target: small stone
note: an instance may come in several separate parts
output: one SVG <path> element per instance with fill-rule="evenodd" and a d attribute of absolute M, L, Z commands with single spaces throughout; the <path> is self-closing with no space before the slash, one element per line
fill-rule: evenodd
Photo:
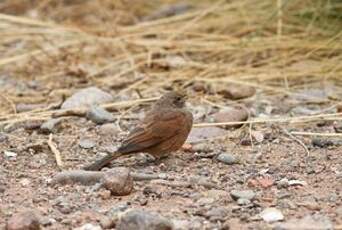
<path fill-rule="evenodd" d="M 8 140 L 8 136 L 0 132 L 0 143 L 3 142 L 7 141 Z"/>
<path fill-rule="evenodd" d="M 47 134 L 52 133 L 56 133 L 58 130 L 58 126 L 61 122 L 62 120 L 61 118 L 57 118 L 55 119 L 51 119 L 43 123 L 40 127 L 41 132 Z"/>
<path fill-rule="evenodd" d="M 130 170 L 127 168 L 121 167 L 117 167 L 119 168 L 113 168 L 108 171 L 104 174 L 103 181 L 103 186 L 107 189 L 111 191 L 112 195 L 121 196 L 127 195 L 131 193 L 133 189 L 133 179 L 131 175 L 130 174 Z"/>
<path fill-rule="evenodd" d="M 335 144 L 332 140 L 330 140 L 319 138 L 313 138 L 312 140 L 312 144 L 314 147 L 325 148 L 332 146 L 336 145 Z"/>
<path fill-rule="evenodd" d="M 280 221 L 284 219 L 284 217 L 281 211 L 275 208 L 265 208 L 260 214 L 260 216 L 264 221 L 269 222 L 273 222 Z"/>
<path fill-rule="evenodd" d="M 20 180 L 20 184 L 25 187 L 29 185 L 31 182 L 28 178 L 24 178 Z"/>
<path fill-rule="evenodd" d="M 44 217 L 43 216 L 40 220 L 40 224 L 45 227 L 48 226 L 49 226 L 57 222 L 54 218 Z"/>
<path fill-rule="evenodd" d="M 226 164 L 230 165 L 234 164 L 239 163 L 239 161 L 237 157 L 229 153 L 222 153 L 218 155 L 217 160 Z"/>
<path fill-rule="evenodd" d="M 255 88 L 249 86 L 235 85 L 225 86 L 221 85 L 223 86 L 219 86 L 218 93 L 223 95 L 224 97 L 232 100 L 236 100 L 245 98 L 253 96 L 256 92 Z M 224 87 L 226 88 L 223 88 Z"/>
<path fill-rule="evenodd" d="M 205 213 L 204 215 L 212 221 L 224 221 L 226 218 L 228 214 L 228 210 L 226 208 L 222 207 L 216 207 L 218 208 L 214 208 Z"/>
<path fill-rule="evenodd" d="M 114 116 L 109 112 L 103 108 L 99 106 L 92 106 L 88 112 L 87 114 L 87 118 L 97 124 L 102 124 L 112 122 L 115 120 Z"/>
<path fill-rule="evenodd" d="M 254 198 L 256 194 L 251 190 L 232 190 L 230 193 L 230 194 L 234 200 L 237 200 L 241 198 L 249 200 L 255 199 Z"/>
<path fill-rule="evenodd" d="M 102 228 L 100 226 L 91 224 L 92 223 L 88 223 L 78 228 L 73 229 L 75 230 L 102 230 Z"/>
<path fill-rule="evenodd" d="M 113 207 L 107 212 L 107 218 L 108 216 L 111 221 L 112 219 L 112 222 L 117 222 L 117 221 L 119 218 L 121 214 L 122 213 L 128 209 L 130 207 L 126 204 L 128 203 L 122 203 L 120 204 L 121 203 L 117 204 Z"/>
<path fill-rule="evenodd" d="M 200 143 L 193 145 L 192 148 L 191 148 L 193 152 L 202 152 L 207 153 L 213 151 L 212 147 L 211 149 L 210 146 L 206 143 Z"/>
<path fill-rule="evenodd" d="M 115 124 L 111 123 L 106 123 L 108 124 L 103 124 L 99 129 L 99 131 L 100 135 L 107 136 L 111 136 L 115 135 L 119 132 L 117 126 Z"/>
<path fill-rule="evenodd" d="M 66 197 L 61 196 L 57 197 L 54 201 L 54 206 L 56 206 L 59 211 L 64 214 L 69 214 L 73 212 L 73 208 L 71 204 L 64 198 Z"/>
<path fill-rule="evenodd" d="M 237 108 L 231 107 L 231 108 L 223 110 L 223 111 L 213 114 L 212 117 L 213 122 L 223 123 L 226 122 L 238 122 L 245 121 L 247 120 L 249 115 L 246 109 L 241 108 Z M 227 128 L 235 127 L 239 127 L 242 125 L 240 124 L 235 124 L 237 125 L 227 126 Z"/>
<path fill-rule="evenodd" d="M 200 206 L 203 206 L 213 204 L 215 201 L 215 199 L 211 197 L 204 197 L 200 198 L 199 200 L 197 200 L 196 204 Z"/>
<path fill-rule="evenodd" d="M 105 229 L 114 229 L 115 227 L 115 221 L 112 219 L 108 217 L 104 216 L 99 220 L 99 221 L 102 228 Z"/>
<path fill-rule="evenodd" d="M 124 214 L 120 219 L 116 227 L 117 230 L 138 230 L 136 229 L 143 230 L 171 230 L 174 228 L 172 223 L 167 219 L 155 213 L 141 210 L 131 210 Z"/>
<path fill-rule="evenodd" d="M 286 178 L 284 178 L 280 180 L 277 182 L 277 187 L 280 188 L 285 188 L 289 186 L 288 179 Z"/>
<path fill-rule="evenodd" d="M 240 197 L 237 201 L 238 205 L 242 206 L 249 205 L 251 202 L 249 199 L 241 198 Z"/>
<path fill-rule="evenodd" d="M 93 105 L 111 102 L 113 99 L 112 95 L 99 89 L 95 87 L 90 87 L 81 90 L 77 92 L 69 98 L 62 104 L 61 108 L 64 109 L 70 109 L 80 107 L 89 107 Z"/>
<path fill-rule="evenodd" d="M 6 226 L 6 230 L 37 230 L 41 229 L 40 226 L 39 220 L 33 211 L 27 211 L 21 213 L 15 214 L 9 219 Z"/>
<path fill-rule="evenodd" d="M 96 144 L 93 140 L 87 139 L 82 139 L 79 141 L 79 145 L 81 148 L 88 149 L 93 148 Z"/>
<path fill-rule="evenodd" d="M 172 55 L 166 57 L 166 61 L 169 66 L 173 68 L 179 68 L 185 65 L 186 65 L 186 61 L 183 57 L 174 55 L 170 56 Z"/>
<path fill-rule="evenodd" d="M 4 153 L 5 157 L 9 159 L 11 159 L 16 158 L 17 154 L 17 153 L 10 151 L 5 150 Z"/>
<path fill-rule="evenodd" d="M 190 133 L 187 140 L 188 143 L 195 143 L 203 141 L 209 139 L 226 135 L 227 134 L 225 130 L 221 128 L 215 127 L 204 127 L 202 128 L 193 128 Z"/>
<path fill-rule="evenodd" d="M 192 87 L 194 91 L 199 92 L 206 92 L 208 88 L 208 87 L 204 82 L 200 82 L 196 81 L 197 82 L 194 82 Z"/>
<path fill-rule="evenodd" d="M 307 186 L 307 182 L 299 180 L 289 180 L 288 183 L 290 186 L 299 186 L 297 185 L 303 186 Z"/>

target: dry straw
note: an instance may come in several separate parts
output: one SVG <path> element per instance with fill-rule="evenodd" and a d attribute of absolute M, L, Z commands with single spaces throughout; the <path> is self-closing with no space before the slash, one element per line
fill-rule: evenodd
<path fill-rule="evenodd" d="M 331 80 L 337 81 L 337 85 L 342 76 L 342 58 L 341 25 L 333 20 L 332 14 L 334 9 L 324 12 L 320 1 L 292 1 L 288 0 L 268 1 L 247 0 L 235 1 L 193 1 L 193 7 L 185 13 L 148 21 L 139 21 L 138 17 L 158 9 L 159 4 L 150 4 L 143 1 L 133 1 L 129 6 L 122 1 L 87 1 L 83 3 L 65 4 L 47 1 L 34 1 L 33 6 L 27 6 L 35 17 L 29 18 L 27 14 L 11 15 L 5 12 L 18 1 L 5 1 L 0 4 L 0 8 L 4 13 L 0 14 L 0 72 L 7 73 L 17 80 L 37 79 L 45 84 L 45 92 L 33 92 L 27 95 L 20 95 L 9 88 L 3 87 L 0 92 L 4 99 L 0 104 L 0 124 L 7 124 L 22 121 L 48 119 L 55 111 L 33 111 L 21 114 L 15 114 L 14 103 L 50 103 L 60 100 L 61 94 L 69 95 L 84 82 L 88 85 L 97 85 L 107 88 L 112 88 L 119 94 L 129 93 L 138 90 L 143 95 L 148 97 L 163 87 L 168 87 L 178 82 L 184 85 L 197 80 L 209 84 L 238 84 L 256 87 L 265 95 L 295 95 L 298 88 L 322 85 Z M 261 122 L 289 122 L 294 121 L 309 122 L 326 117 L 330 119 L 338 119 L 340 114 L 322 114 L 303 119 L 293 118 L 275 118 L 265 119 Z M 97 12 L 91 18 L 88 12 Z M 248 122 L 256 123 L 261 121 L 253 120 Z M 161 3 L 174 1 L 155 1 Z M 130 106 L 131 102 L 122 102 Z M 326 104 L 336 103 L 332 100 Z M 146 102 L 138 100 L 134 103 Z"/>

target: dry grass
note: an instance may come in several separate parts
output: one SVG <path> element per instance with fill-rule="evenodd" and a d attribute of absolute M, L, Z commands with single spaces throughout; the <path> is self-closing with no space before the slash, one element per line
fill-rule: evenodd
<path fill-rule="evenodd" d="M 234 84 L 248 85 L 258 88 L 264 94 L 292 95 L 295 89 L 317 85 L 323 85 L 330 81 L 341 84 L 342 70 L 342 36 L 341 15 L 339 15 L 340 3 L 329 0 L 330 8 L 321 1 L 294 1 L 286 0 L 270 1 L 245 0 L 237 1 L 193 1 L 193 8 L 183 14 L 149 21 L 140 21 L 144 16 L 157 9 L 162 2 L 172 3 L 176 1 L 122 1 L 99 0 L 95 1 L 58 1 L 54 0 L 34 1 L 13 0 L 0 2 L 0 31 L 0 73 L 17 80 L 36 80 L 44 83 L 44 91 L 33 90 L 22 95 L 9 87 L 0 90 L 2 98 L 0 111 L 1 123 L 8 123 L 28 119 L 42 119 L 50 116 L 52 112 L 38 111 L 15 115 L 15 103 L 49 103 L 57 101 L 64 95 L 70 95 L 74 89 L 94 85 L 113 90 L 119 95 L 128 93 L 136 98 L 135 89 L 145 97 L 156 96 L 161 89 L 168 87 L 185 87 L 194 82 L 199 81 L 209 84 Z M 339 98 L 333 98 L 327 103 L 334 105 Z M 221 100 L 213 95 L 213 100 Z"/>

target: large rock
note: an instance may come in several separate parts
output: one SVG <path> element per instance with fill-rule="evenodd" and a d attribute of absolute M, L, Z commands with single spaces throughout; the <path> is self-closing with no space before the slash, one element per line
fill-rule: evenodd
<path fill-rule="evenodd" d="M 34 213 L 30 211 L 25 211 L 27 212 L 18 213 L 13 215 L 8 221 L 6 226 L 6 230 L 37 230 L 41 229 L 40 226 L 40 224 L 38 218 Z"/>
<path fill-rule="evenodd" d="M 64 109 L 69 109 L 79 107 L 89 107 L 93 105 L 111 102 L 113 99 L 112 95 L 99 89 L 95 87 L 90 87 L 81 90 L 77 92 L 69 98 L 62 104 L 61 108 Z"/>
<path fill-rule="evenodd" d="M 117 225 L 116 229 L 119 230 L 170 230 L 174 229 L 173 224 L 167 219 L 158 215 L 158 214 L 142 210 L 131 210 L 124 214 L 120 219 Z"/>
<path fill-rule="evenodd" d="M 103 185 L 106 189 L 110 190 L 113 195 L 121 196 L 130 194 L 132 192 L 133 188 L 133 179 L 131 175 L 130 174 L 130 170 L 127 168 L 121 167 L 117 167 L 119 168 L 115 168 L 111 169 L 104 174 L 103 181 Z"/>

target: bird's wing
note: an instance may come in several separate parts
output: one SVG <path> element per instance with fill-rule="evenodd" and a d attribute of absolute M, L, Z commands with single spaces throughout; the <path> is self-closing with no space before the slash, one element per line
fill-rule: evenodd
<path fill-rule="evenodd" d="M 121 153 L 139 152 L 157 145 L 164 141 L 173 137 L 177 135 L 185 127 L 187 118 L 185 113 L 180 110 L 172 110 L 170 111 L 161 111 L 147 115 L 143 122 L 130 132 L 128 138 L 124 141 L 122 145 L 118 151 Z"/>

